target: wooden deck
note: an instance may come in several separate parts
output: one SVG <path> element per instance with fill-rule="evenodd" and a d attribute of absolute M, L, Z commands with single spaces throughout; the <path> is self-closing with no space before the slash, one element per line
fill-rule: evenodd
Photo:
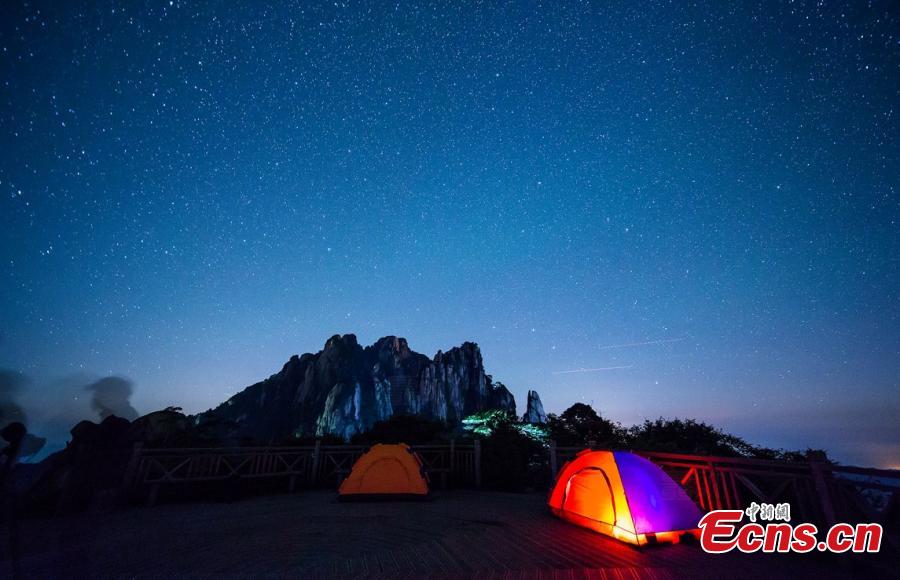
<path fill-rule="evenodd" d="M 707 555 L 696 545 L 657 546 L 640 550 L 557 520 L 546 512 L 543 495 L 465 491 L 445 492 L 423 502 L 337 503 L 334 492 L 318 491 L 251 499 L 230 503 L 171 504 L 42 520 L 20 522 L 21 561 L 24 578 L 83 577 L 371 577 L 394 578 L 444 577 L 511 578 L 667 578 L 700 577 L 757 578 L 847 577 L 848 573 L 872 576 L 886 569 L 882 557 L 858 558 L 830 555 Z M 0 561 L 0 577 L 9 577 L 11 568 L 6 548 Z M 0 531 L 5 549 L 9 544 L 6 527 Z"/>

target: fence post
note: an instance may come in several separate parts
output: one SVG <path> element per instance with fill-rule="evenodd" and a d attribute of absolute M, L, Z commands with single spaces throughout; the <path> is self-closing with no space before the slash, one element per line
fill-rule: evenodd
<path fill-rule="evenodd" d="M 826 469 L 829 473 L 827 475 L 830 475 L 830 470 L 825 462 L 815 457 L 810 459 L 809 464 L 816 492 L 819 497 L 820 506 L 825 518 L 825 522 L 829 527 L 834 525 L 837 521 L 833 503 L 828 488 L 828 483 L 826 479 Z"/>
<path fill-rule="evenodd" d="M 455 446 L 455 438 L 450 439 L 449 462 L 449 478 L 452 482 L 456 476 L 455 471 L 456 462 L 455 453 L 456 455 Z"/>
<path fill-rule="evenodd" d="M 707 463 L 709 467 L 709 478 L 712 484 L 712 495 L 709 502 L 713 505 L 713 509 L 719 510 L 724 509 L 719 489 L 720 487 L 719 475 L 717 470 L 713 461 L 708 461 Z"/>
<path fill-rule="evenodd" d="M 475 484 L 476 488 L 480 488 L 482 483 L 481 462 L 481 439 L 475 439 L 474 444 L 474 460 L 475 480 Z"/>
<path fill-rule="evenodd" d="M 557 448 L 555 440 L 549 440 L 549 459 L 551 474 L 551 481 L 556 477 L 558 468 Z"/>
<path fill-rule="evenodd" d="M 137 473 L 142 453 L 143 442 L 139 441 L 134 443 L 132 452 L 123 475 L 122 483 L 121 496 L 123 500 L 127 500 L 136 485 Z"/>
<path fill-rule="evenodd" d="M 311 469 L 309 475 L 309 481 L 310 487 L 314 487 L 317 483 L 319 468 L 321 449 L 321 439 L 316 439 L 315 446 L 313 453 L 311 465 Z"/>

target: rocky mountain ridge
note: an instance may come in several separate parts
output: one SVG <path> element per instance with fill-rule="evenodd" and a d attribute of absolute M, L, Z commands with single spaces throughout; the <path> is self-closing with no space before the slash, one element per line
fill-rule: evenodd
<path fill-rule="evenodd" d="M 318 353 L 293 356 L 278 373 L 241 391 L 216 408 L 198 416 L 197 421 L 223 419 L 235 423 L 241 435 L 265 442 L 290 437 L 334 435 L 346 439 L 394 415 L 406 414 L 456 424 L 469 414 L 488 409 L 500 409 L 515 414 L 516 406 L 513 395 L 502 385 L 495 385 L 485 370 L 478 344 L 466 342 L 445 352 L 439 351 L 431 358 L 411 350 L 403 337 L 387 336 L 366 347 L 360 346 L 354 334 L 333 335 Z"/>

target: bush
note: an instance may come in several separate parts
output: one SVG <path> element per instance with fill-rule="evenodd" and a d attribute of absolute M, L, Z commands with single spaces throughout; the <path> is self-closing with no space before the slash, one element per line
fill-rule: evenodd
<path fill-rule="evenodd" d="M 350 441 L 356 444 L 393 443 L 420 444 L 432 443 L 449 437 L 451 432 L 445 423 L 426 419 L 410 415 L 396 415 L 385 421 L 377 422 L 367 431 L 354 435 Z"/>
<path fill-rule="evenodd" d="M 751 444 L 739 437 L 727 433 L 711 425 L 691 419 L 686 420 L 659 418 L 653 421 L 647 420 L 642 424 L 631 427 L 627 432 L 627 443 L 630 448 L 641 450 L 678 453 L 791 461 L 804 461 L 817 454 L 827 461 L 826 453 L 820 450 L 792 451 L 762 447 Z"/>
<path fill-rule="evenodd" d="M 505 424 L 497 427 L 490 435 L 482 440 L 482 457 L 483 481 L 486 488 L 504 491 L 520 492 L 536 484 L 534 471 L 532 467 L 533 457 L 544 455 L 542 446 L 518 430 L 511 424 Z"/>

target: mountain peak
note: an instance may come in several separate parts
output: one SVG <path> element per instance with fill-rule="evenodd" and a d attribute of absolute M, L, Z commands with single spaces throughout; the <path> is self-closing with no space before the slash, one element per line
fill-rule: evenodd
<path fill-rule="evenodd" d="M 217 416 L 236 422 L 241 435 L 262 441 L 277 441 L 293 435 L 335 435 L 346 438 L 396 414 L 411 414 L 456 425 L 466 416 L 487 409 L 501 409 L 515 413 L 515 399 L 503 386 L 494 386 L 485 371 L 479 346 L 471 341 L 444 352 L 440 351 L 431 359 L 410 349 L 405 338 L 389 335 L 364 348 L 359 345 L 354 334 L 336 334 L 328 339 L 319 353 L 292 356 L 281 372 L 243 390 L 215 409 L 201 416 Z"/>
<path fill-rule="evenodd" d="M 402 337 L 398 337 L 393 335 L 389 335 L 381 338 L 374 343 L 370 348 L 380 351 L 388 351 L 402 355 L 407 355 L 411 352 L 406 339 Z"/>
<path fill-rule="evenodd" d="M 358 346 L 357 338 L 355 334 L 349 333 L 344 335 L 336 334 L 329 338 L 326 342 L 323 350 L 328 350 L 340 347 L 347 348 Z"/>

